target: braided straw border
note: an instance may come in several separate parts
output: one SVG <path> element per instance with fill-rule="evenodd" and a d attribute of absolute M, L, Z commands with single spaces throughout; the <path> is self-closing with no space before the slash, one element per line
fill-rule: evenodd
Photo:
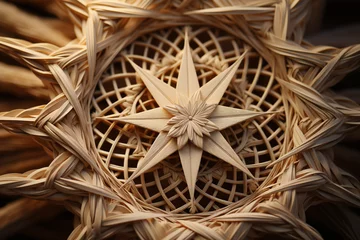
<path fill-rule="evenodd" d="M 63 202 L 76 216 L 76 227 L 68 239 L 100 239 L 115 235 L 125 238 L 137 236 L 142 239 L 241 239 L 261 236 L 267 233 L 280 233 L 292 238 L 321 239 L 319 233 L 305 222 L 305 209 L 322 201 L 342 202 L 360 208 L 359 181 L 334 165 L 331 147 L 342 139 L 345 133 L 353 129 L 359 123 L 360 108 L 348 100 L 332 93 L 329 88 L 337 83 L 348 73 L 356 69 L 360 61 L 360 45 L 339 49 L 328 47 L 315 47 L 303 42 L 304 27 L 309 11 L 310 1 L 272 0 L 205 1 L 195 0 L 175 1 L 147 0 L 128 3 L 112 0 L 103 1 L 59 0 L 75 27 L 77 39 L 62 47 L 46 43 L 34 44 L 25 41 L 0 37 L 0 49 L 29 67 L 44 83 L 51 93 L 51 100 L 47 105 L 1 113 L 0 123 L 10 131 L 32 135 L 37 138 L 54 157 L 49 167 L 34 170 L 21 174 L 8 174 L 0 176 L 0 192 L 8 194 L 19 194 L 34 198 L 45 198 Z M 93 137 L 90 110 L 90 103 L 95 87 L 103 73 L 117 54 L 139 36 L 169 26 L 200 25 L 216 26 L 243 41 L 257 51 L 274 70 L 275 78 L 282 88 L 281 92 L 286 116 L 286 133 L 280 158 L 271 163 L 272 171 L 262 185 L 251 195 L 223 209 L 207 213 L 178 215 L 165 212 L 147 205 L 143 205 L 128 192 L 107 168 L 98 154 Z"/>

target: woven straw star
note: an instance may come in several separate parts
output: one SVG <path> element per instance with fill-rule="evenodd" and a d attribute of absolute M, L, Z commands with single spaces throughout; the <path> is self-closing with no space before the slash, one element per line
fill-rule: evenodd
<path fill-rule="evenodd" d="M 160 133 L 151 147 L 139 164 L 136 170 L 128 180 L 131 181 L 164 159 L 177 150 L 178 150 L 188 186 L 192 204 L 192 212 L 195 210 L 194 205 L 196 179 L 201 160 L 203 150 L 208 152 L 227 162 L 247 174 L 252 178 L 254 177 L 227 141 L 219 131 L 241 122 L 263 115 L 265 114 L 246 110 L 227 107 L 218 105 L 223 95 L 246 53 L 246 52 L 232 65 L 206 84 L 200 88 L 196 74 L 196 70 L 192 59 L 187 34 L 185 40 L 185 46 L 183 52 L 177 85 L 175 89 L 156 78 L 129 60 L 140 76 L 160 107 L 144 112 L 125 117 L 115 119 L 111 118 L 102 118 L 109 120 L 116 120 L 137 125 Z"/>

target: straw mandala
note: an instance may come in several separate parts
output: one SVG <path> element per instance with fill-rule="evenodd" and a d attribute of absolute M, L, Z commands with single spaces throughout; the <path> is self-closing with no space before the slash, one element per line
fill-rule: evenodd
<path fill-rule="evenodd" d="M 203 27 L 190 30 L 189 28 L 170 28 L 140 37 L 119 55 L 104 74 L 94 95 L 95 140 L 103 160 L 118 178 L 127 182 L 134 181 L 130 186 L 134 195 L 153 205 L 174 212 L 190 211 L 194 212 L 215 210 L 239 200 L 251 193 L 270 171 L 264 168 L 279 155 L 284 133 L 284 124 L 280 120 L 282 102 L 279 98 L 280 86 L 275 81 L 270 67 L 256 52 L 230 35 L 215 29 Z"/>
<path fill-rule="evenodd" d="M 359 124 L 360 108 L 354 103 L 331 92 L 330 88 L 360 64 L 360 45 L 339 49 L 328 47 L 314 47 L 302 41 L 310 1 L 85 1 L 67 0 L 57 1 L 74 25 L 77 38 L 61 47 L 46 43 L 34 44 L 16 39 L 0 38 L 0 49 L 29 67 L 49 89 L 51 100 L 48 104 L 27 109 L 0 113 L 0 122 L 6 130 L 33 136 L 54 159 L 49 166 L 20 174 L 8 174 L 0 176 L 0 191 L 7 194 L 18 194 L 34 198 L 51 199 L 62 203 L 76 216 L 75 227 L 69 239 L 101 239 L 111 237 L 122 239 L 237 239 L 261 238 L 269 234 L 281 234 L 289 238 L 321 239 L 320 234 L 306 223 L 305 212 L 310 206 L 323 202 L 339 202 L 360 207 L 359 181 L 333 164 L 332 146 L 340 141 L 344 135 Z"/>

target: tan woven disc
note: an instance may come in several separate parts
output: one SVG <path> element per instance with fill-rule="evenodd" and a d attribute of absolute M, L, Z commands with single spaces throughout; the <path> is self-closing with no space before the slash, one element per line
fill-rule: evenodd
<path fill-rule="evenodd" d="M 126 58 L 128 57 L 144 69 L 150 70 L 152 74 L 171 86 L 176 87 L 184 40 L 185 28 L 171 28 L 162 30 L 140 37 L 118 55 L 103 75 L 94 94 L 93 101 L 94 136 L 99 153 L 108 167 L 119 180 L 127 180 L 136 168 L 140 159 L 145 155 L 159 133 L 130 124 L 113 121 L 94 119 L 98 117 L 112 117 L 130 115 L 159 107 Z M 245 173 L 205 152 L 202 158 L 195 191 L 197 212 L 206 212 L 221 208 L 239 200 L 253 192 L 268 175 L 271 169 L 264 167 L 279 157 L 284 135 L 284 116 L 277 114 L 258 118 L 240 123 L 226 129 L 221 132 L 255 177 L 255 180 L 250 179 Z M 283 106 L 280 94 L 280 85 L 275 81 L 271 68 L 257 52 L 250 50 L 238 69 L 236 74 L 222 98 L 220 105 L 260 112 L 280 112 Z M 134 196 L 156 207 L 176 213 L 187 212 L 190 204 L 189 194 L 178 152 L 175 153 L 133 181 L 129 187 Z M 214 28 L 199 27 L 189 30 L 189 39 L 200 87 L 233 63 L 249 46 L 229 34 Z"/>

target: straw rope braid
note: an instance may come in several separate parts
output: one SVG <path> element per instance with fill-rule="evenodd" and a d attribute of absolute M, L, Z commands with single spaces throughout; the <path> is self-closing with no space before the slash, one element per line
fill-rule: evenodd
<path fill-rule="evenodd" d="M 331 147 L 342 139 L 345 133 L 352 130 L 359 122 L 359 107 L 344 98 L 336 97 L 327 89 L 341 80 L 343 76 L 355 69 L 360 61 L 360 45 L 339 49 L 328 47 L 315 47 L 302 42 L 309 1 L 280 1 L 276 0 L 252 1 L 135 1 L 131 4 L 117 1 L 65 1 L 57 1 L 63 6 L 74 25 L 77 39 L 62 47 L 46 43 L 34 44 L 21 40 L 0 37 L 0 50 L 12 56 L 30 68 L 42 81 L 49 90 L 51 100 L 47 105 L 0 113 L 0 123 L 11 131 L 27 134 L 38 138 L 53 155 L 54 159 L 49 166 L 20 174 L 7 174 L 0 176 L 0 192 L 8 194 L 18 194 L 35 198 L 44 198 L 62 201 L 77 219 L 75 228 L 69 239 L 99 239 L 119 234 L 130 238 L 136 236 L 142 239 L 189 239 L 195 237 L 209 239 L 244 239 L 248 237 L 257 237 L 267 233 L 279 232 L 292 238 L 321 239 L 320 235 L 305 222 L 305 209 L 321 201 L 340 202 L 360 207 L 359 181 L 334 165 Z M 282 103 L 284 112 L 284 135 L 279 155 L 274 155 L 267 176 L 253 193 L 227 206 L 213 211 L 194 214 L 173 214 L 138 199 L 120 182 L 99 155 L 93 134 L 90 111 L 94 90 L 104 72 L 119 53 L 140 36 L 166 27 L 192 24 L 214 26 L 226 32 L 250 46 L 267 63 L 281 89 L 278 96 Z"/>

